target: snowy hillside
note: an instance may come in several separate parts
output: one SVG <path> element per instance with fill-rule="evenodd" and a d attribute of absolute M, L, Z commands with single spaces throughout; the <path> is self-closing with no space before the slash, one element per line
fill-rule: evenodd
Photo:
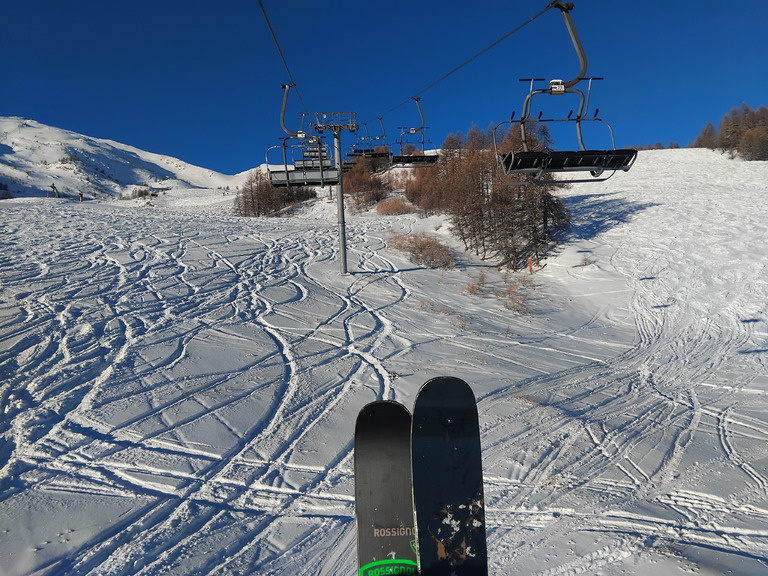
<path fill-rule="evenodd" d="M 113 141 L 89 137 L 41 124 L 32 120 L 13 117 L 0 117 L 0 183 L 6 184 L 11 192 L 22 196 L 52 194 L 52 183 L 63 196 L 76 197 L 81 191 L 87 199 L 129 196 L 136 188 L 148 188 L 155 192 L 199 191 L 202 195 L 211 190 L 234 190 L 243 179 L 242 175 L 229 176 L 187 164 L 177 159 L 147 152 Z"/>
<path fill-rule="evenodd" d="M 642 151 L 633 169 L 602 184 L 578 184 L 563 194 L 574 220 L 565 242 L 531 278 L 524 272 L 513 276 L 531 313 L 509 310 L 503 274 L 460 253 L 454 271 L 423 269 L 387 245 L 391 234 L 424 230 L 445 236 L 447 227 L 436 218 L 347 215 L 350 275 L 338 274 L 335 212 L 322 200 L 298 218 L 239 219 L 169 194 L 165 208 L 146 210 L 125 202 L 77 202 L 40 197 L 0 201 L 0 575 L 347 575 L 356 573 L 352 431 L 358 410 L 373 399 L 395 399 L 410 407 L 422 382 L 439 374 L 457 375 L 470 383 L 479 401 L 491 574 L 768 574 L 768 164 L 734 161 L 707 150 Z"/>

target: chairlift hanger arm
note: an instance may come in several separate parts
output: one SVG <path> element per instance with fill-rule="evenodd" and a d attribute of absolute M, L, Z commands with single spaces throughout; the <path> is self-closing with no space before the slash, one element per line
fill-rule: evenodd
<path fill-rule="evenodd" d="M 566 82 L 559 80 L 552 80 L 548 89 L 533 90 L 535 78 L 528 79 L 531 84 L 529 93 L 524 104 L 521 120 L 521 131 L 523 150 L 528 151 L 525 123 L 530 113 L 531 100 L 534 95 L 543 93 L 556 94 L 574 93 L 578 95 L 580 100 L 579 107 L 575 121 L 580 149 L 585 149 L 582 137 L 580 121 L 586 116 L 592 80 L 590 78 L 588 94 L 585 98 L 583 92 L 573 87 L 586 77 L 587 65 L 587 59 L 569 12 L 574 8 L 574 3 L 569 3 L 556 2 L 552 5 L 560 10 L 580 62 L 579 74 L 574 78 Z"/>
<path fill-rule="evenodd" d="M 295 132 L 288 129 L 285 124 L 285 113 L 287 105 L 288 96 L 290 88 L 294 86 L 293 84 L 286 84 L 281 86 L 284 90 L 284 94 L 283 98 L 280 121 L 282 129 L 291 137 L 298 138 L 304 138 L 304 134 L 303 131 Z M 303 129 L 303 119 L 302 121 L 302 131 Z"/>
<path fill-rule="evenodd" d="M 576 85 L 585 78 L 587 67 L 587 58 L 571 17 L 570 12 L 574 7 L 574 3 L 553 2 L 551 6 L 560 9 L 567 29 L 580 62 L 580 68 L 576 77 L 569 81 L 553 80 L 550 83 L 550 89 L 546 91 L 552 94 L 556 93 L 560 94 Z M 542 78 L 525 78 L 520 81 L 526 81 L 531 83 L 530 91 L 533 92 L 533 86 L 534 82 L 546 80 Z M 555 83 L 559 90 L 552 90 Z"/>
<path fill-rule="evenodd" d="M 579 59 L 580 63 L 580 69 L 578 75 L 572 80 L 563 83 L 565 88 L 571 88 L 583 79 L 586 74 L 587 68 L 587 58 L 570 15 L 570 10 L 574 9 L 574 4 L 557 2 L 553 5 L 561 11 L 566 26 Z"/>
<path fill-rule="evenodd" d="M 425 139 L 424 129 L 425 127 L 425 119 L 420 104 L 420 97 L 416 96 L 411 99 L 416 102 L 417 108 L 419 112 L 421 123 L 418 128 L 411 128 L 401 127 L 401 131 L 399 143 L 400 143 L 400 158 L 406 158 L 403 155 L 403 142 L 405 134 L 414 135 L 420 135 L 421 152 L 424 153 Z M 383 121 L 382 123 L 382 129 L 383 127 Z"/>
<path fill-rule="evenodd" d="M 412 99 L 415 101 L 418 109 L 421 120 L 421 125 L 417 128 L 411 129 L 411 133 L 421 132 L 425 125 L 425 121 L 424 117 L 423 112 L 420 105 L 420 97 L 413 97 Z"/>
<path fill-rule="evenodd" d="M 382 130 L 382 135 L 380 138 L 380 139 L 385 140 L 386 136 L 386 133 L 385 128 L 383 122 L 383 117 L 381 116 L 380 115 L 377 119 L 379 120 Z"/>

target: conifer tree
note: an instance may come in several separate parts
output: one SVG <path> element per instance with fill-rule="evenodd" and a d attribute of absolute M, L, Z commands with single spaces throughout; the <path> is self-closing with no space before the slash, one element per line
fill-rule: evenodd
<path fill-rule="evenodd" d="M 375 174 L 376 163 L 374 159 L 360 156 L 356 158 L 350 170 L 344 173 L 344 193 L 354 211 L 361 211 L 371 207 L 384 198 L 387 190 L 387 184 Z"/>

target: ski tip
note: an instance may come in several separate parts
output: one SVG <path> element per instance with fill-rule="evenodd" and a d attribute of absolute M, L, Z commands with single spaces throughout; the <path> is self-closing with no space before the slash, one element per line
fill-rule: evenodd
<path fill-rule="evenodd" d="M 466 396 L 467 400 L 471 397 L 474 402 L 475 397 L 471 387 L 467 382 L 459 378 L 451 376 L 438 376 L 431 379 L 424 383 L 417 396 L 437 394 L 442 394 L 454 396 Z"/>
<path fill-rule="evenodd" d="M 393 400 L 377 400 L 367 404 L 360 410 L 360 414 L 365 413 L 392 412 L 409 412 L 408 408 L 401 403 Z"/>
<path fill-rule="evenodd" d="M 442 385 L 447 385 L 469 387 L 469 385 L 463 380 L 457 377 L 451 376 L 438 376 L 430 379 L 425 382 L 424 386 L 431 385 L 437 385 L 438 382 Z"/>
<path fill-rule="evenodd" d="M 357 417 L 356 426 L 359 426 L 362 421 L 370 421 L 387 422 L 399 420 L 410 420 L 411 414 L 407 407 L 398 402 L 389 400 L 378 400 L 365 405 L 360 411 Z"/>

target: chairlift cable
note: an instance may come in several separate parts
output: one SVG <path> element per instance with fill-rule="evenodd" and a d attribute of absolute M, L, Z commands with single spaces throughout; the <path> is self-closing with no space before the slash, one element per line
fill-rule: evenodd
<path fill-rule="evenodd" d="M 446 79 L 459 70 L 515 33 L 541 16 L 552 8 L 560 4 L 560 0 L 553 0 L 541 11 L 524 22 L 464 62 L 447 73 L 413 96 L 407 99 L 380 116 L 380 118 L 391 113 L 408 103 L 413 99 L 418 97 Z"/>
<path fill-rule="evenodd" d="M 294 80 L 284 55 L 278 41 L 263 4 L 262 0 L 258 0 L 266 22 L 283 63 L 293 87 L 303 108 L 305 113 L 309 115 L 306 105 L 305 105 Z"/>

